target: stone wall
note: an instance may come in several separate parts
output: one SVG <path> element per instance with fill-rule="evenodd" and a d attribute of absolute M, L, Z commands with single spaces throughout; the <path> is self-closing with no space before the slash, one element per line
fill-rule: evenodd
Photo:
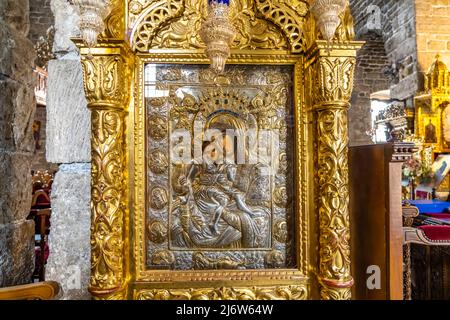
<path fill-rule="evenodd" d="M 367 29 L 366 27 L 368 20 L 370 25 L 380 24 L 376 31 L 381 34 L 384 42 L 385 51 L 389 61 L 390 70 L 387 70 L 391 81 L 391 98 L 399 100 L 406 100 L 415 94 L 419 87 L 419 75 L 417 67 L 416 28 L 416 19 L 415 0 L 350 0 L 350 2 L 355 21 L 355 30 L 358 35 L 364 34 Z M 379 12 L 379 19 L 373 17 Z"/>
<path fill-rule="evenodd" d="M 83 89 L 82 70 L 78 50 L 70 39 L 79 35 L 77 13 L 67 0 L 51 0 L 51 6 L 55 19 L 55 38 L 53 49 L 57 59 L 50 60 L 48 67 L 47 124 L 46 132 L 47 138 L 47 146 L 46 153 L 47 161 L 60 164 L 59 170 L 56 174 L 52 190 L 52 227 L 49 237 L 50 254 L 46 272 L 46 279 L 58 281 L 61 285 L 63 290 L 62 299 L 90 299 L 90 295 L 87 290 L 90 271 L 90 131 L 90 113 L 86 106 L 86 102 Z"/>
<path fill-rule="evenodd" d="M 28 0 L 2 0 L 0 6 L 0 153 L 0 287 L 21 284 L 30 282 L 34 267 L 34 221 L 25 220 L 30 211 L 31 195 L 31 162 L 34 149 L 34 143 L 32 135 L 32 126 L 35 109 L 33 64 L 35 57 L 32 43 L 27 37 L 29 30 L 29 15 Z"/>
<path fill-rule="evenodd" d="M 367 133 L 371 127 L 371 106 L 370 95 L 375 92 L 389 89 L 390 85 L 388 78 L 385 74 L 385 70 L 389 67 L 389 61 L 386 53 L 381 29 L 382 25 L 381 21 L 382 15 L 380 1 L 351 1 L 351 9 L 355 19 L 355 32 L 357 40 L 361 40 L 366 42 L 364 46 L 358 51 L 353 94 L 351 100 L 351 107 L 349 113 L 349 133 L 351 145 L 362 145 L 372 143 L 370 136 Z"/>
<path fill-rule="evenodd" d="M 416 6 L 414 0 L 350 0 L 350 4 L 355 23 L 356 40 L 366 40 L 366 44 L 358 53 L 355 77 L 355 86 L 351 101 L 352 105 L 349 114 L 350 119 L 349 126 L 351 145 L 371 143 L 366 133 L 371 128 L 370 101 L 370 94 L 382 90 L 390 89 L 391 99 L 406 101 L 406 105 L 412 107 L 412 98 L 421 86 L 420 81 L 420 71 L 417 65 L 418 57 L 416 42 Z"/>
<path fill-rule="evenodd" d="M 60 166 L 52 186 L 52 207 L 53 207 L 51 232 L 49 238 L 50 254 L 46 272 L 46 280 L 54 280 L 61 284 L 63 290 L 62 299 L 89 299 L 90 295 L 87 291 L 90 273 L 90 195 L 90 164 L 85 163 L 77 164 L 64 164 Z"/>
<path fill-rule="evenodd" d="M 50 0 L 29 0 L 30 14 L 30 25 L 33 27 L 30 29 L 29 36 L 30 40 L 34 43 L 36 43 L 40 36 L 45 36 L 47 31 L 54 23 L 54 18 L 51 9 L 50 4 Z"/>
<path fill-rule="evenodd" d="M 48 170 L 54 172 L 58 170 L 58 165 L 54 163 L 47 162 L 46 157 L 46 130 L 47 112 L 46 107 L 41 105 L 37 105 L 34 120 L 36 124 L 40 126 L 39 134 L 35 138 L 36 148 L 34 152 L 33 160 L 31 169 L 35 171 L 40 170 Z"/>
<path fill-rule="evenodd" d="M 415 94 L 419 88 L 417 64 L 417 55 L 415 29 L 415 0 L 386 0 L 382 9 L 383 15 L 383 37 L 385 41 L 385 47 L 391 66 L 392 83 L 391 90 L 391 98 L 399 100 L 406 100 Z"/>
<path fill-rule="evenodd" d="M 355 22 L 355 29 L 358 39 L 367 40 L 363 37 L 370 31 L 367 25 L 379 24 L 378 30 L 373 30 L 382 36 L 389 66 L 382 71 L 389 78 L 391 98 L 397 100 L 404 101 L 407 108 L 413 108 L 413 96 L 423 89 L 423 75 L 429 68 L 439 53 L 444 62 L 450 63 L 450 0 L 350 0 L 351 7 Z M 365 108 L 361 107 L 368 102 L 359 98 L 361 87 L 360 78 L 361 74 L 366 79 L 372 77 L 371 73 L 356 69 L 355 94 L 352 101 L 355 108 L 350 113 L 350 126 L 351 142 L 357 141 L 362 129 L 361 122 L 363 118 Z M 359 53 L 358 60 L 371 60 L 365 53 Z M 374 12 L 379 12 L 379 19 L 374 18 Z M 358 61 L 358 68 L 361 68 L 363 61 Z"/>
<path fill-rule="evenodd" d="M 436 54 L 440 54 L 443 61 L 449 64 L 450 62 L 450 2 L 447 0 L 416 0 L 416 24 L 417 40 L 418 62 L 419 71 L 422 73 L 427 71 L 435 59 Z"/>
<path fill-rule="evenodd" d="M 357 39 L 366 41 L 366 44 L 359 51 L 357 55 L 357 63 L 355 71 L 354 86 L 349 113 L 350 122 L 349 131 L 351 145 L 362 145 L 372 143 L 370 136 L 367 132 L 371 127 L 371 104 L 370 95 L 375 92 L 389 89 L 390 83 L 384 71 L 389 64 L 385 51 L 383 38 L 377 33 L 372 31 L 360 36 Z"/>

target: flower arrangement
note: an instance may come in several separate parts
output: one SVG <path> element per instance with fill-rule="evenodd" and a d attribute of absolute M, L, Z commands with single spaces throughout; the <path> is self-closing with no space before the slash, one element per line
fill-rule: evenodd
<path fill-rule="evenodd" d="M 415 185 L 420 184 L 429 184 L 435 180 L 435 174 L 427 163 L 422 161 L 418 157 L 414 157 L 404 163 L 403 170 L 403 177 L 409 180 L 415 184 Z"/>

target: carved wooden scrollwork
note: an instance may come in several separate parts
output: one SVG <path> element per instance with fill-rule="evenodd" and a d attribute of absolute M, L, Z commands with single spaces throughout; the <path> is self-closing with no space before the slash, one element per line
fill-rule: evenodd
<path fill-rule="evenodd" d="M 282 29 L 285 34 L 289 39 L 291 46 L 291 51 L 295 53 L 305 51 L 306 46 L 305 43 L 305 39 L 303 31 L 304 18 L 308 11 L 308 6 L 306 2 L 298 0 L 287 1 L 271 0 L 256 0 L 256 6 L 259 12 L 267 19 L 275 24 Z"/>
<path fill-rule="evenodd" d="M 233 44 L 233 49 L 246 49 L 231 56 L 230 63 L 247 64 L 295 64 L 295 121 L 297 128 L 298 176 L 296 199 L 286 197 L 286 190 L 276 184 L 274 191 L 274 206 L 282 207 L 292 203 L 298 209 L 299 241 L 295 242 L 298 268 L 266 270 L 266 268 L 282 268 L 280 248 L 270 248 L 261 263 L 261 270 L 241 270 L 242 262 L 234 259 L 217 259 L 199 252 L 192 255 L 193 263 L 206 270 L 163 272 L 157 268 L 164 264 L 170 267 L 177 263 L 176 256 L 166 248 L 158 248 L 147 262 L 143 249 L 146 241 L 160 246 L 171 230 L 161 224 L 162 214 L 145 220 L 145 202 L 150 210 L 161 213 L 170 208 L 170 189 L 165 185 L 151 186 L 152 199 L 146 199 L 145 183 L 142 178 L 147 172 L 157 175 L 166 174 L 171 170 L 167 159 L 155 148 L 144 151 L 146 130 L 155 143 L 163 141 L 169 128 L 165 123 L 169 117 L 157 114 L 147 119 L 141 107 L 135 109 L 135 144 L 134 164 L 135 206 L 135 247 L 128 248 L 129 232 L 125 119 L 130 93 L 127 89 L 131 79 L 128 69 L 131 52 L 124 50 L 118 39 L 124 39 L 124 21 L 134 50 L 140 53 L 149 53 L 146 62 L 195 64 L 205 62 L 204 56 L 199 49 L 205 47 L 197 34 L 207 12 L 207 1 L 189 0 L 130 0 L 127 6 L 115 7 L 106 22 L 107 27 L 91 60 L 84 59 L 88 51 L 81 49 L 85 88 L 89 107 L 92 111 L 92 219 L 91 235 L 92 261 L 90 292 L 98 299 L 247 299 L 306 299 L 315 296 L 307 286 L 310 268 L 317 266 L 309 260 L 308 248 L 315 244 L 309 232 L 309 202 L 315 194 L 309 193 L 310 181 L 307 162 L 309 151 L 307 123 L 312 119 L 316 127 L 316 151 L 317 211 L 319 215 L 320 242 L 318 279 L 321 286 L 320 296 L 324 299 L 349 299 L 352 282 L 350 271 L 347 152 L 347 109 L 352 87 L 355 52 L 359 44 L 349 43 L 352 37 L 351 16 L 347 9 L 335 38 L 342 41 L 333 44 L 332 54 L 326 50 L 326 44 L 317 37 L 313 18 L 308 20 L 308 3 L 302 0 L 230 0 L 232 21 L 240 31 Z M 281 244 L 290 236 L 288 216 L 273 220 L 274 243 Z M 136 99 L 138 107 L 144 105 L 144 64 L 140 64 L 136 73 Z M 164 97 L 153 97 L 149 104 L 157 110 L 165 103 Z M 263 128 L 269 128 L 268 116 L 261 116 L 256 123 Z M 187 283 L 177 288 L 167 288 L 174 280 Z M 248 286 L 229 282 L 242 280 L 253 281 Z M 131 264 L 128 259 L 130 251 L 134 250 L 134 260 Z M 287 51 L 309 55 L 290 55 L 283 58 Z M 310 91 L 303 96 L 303 86 Z M 209 287 L 213 281 L 221 286 Z M 157 267 L 153 270 L 145 267 L 149 265 Z M 308 106 L 311 113 L 311 119 L 307 113 Z"/>
<path fill-rule="evenodd" d="M 146 9 L 142 10 L 137 19 L 137 25 L 134 29 L 132 36 L 133 46 L 134 49 L 141 52 L 147 52 L 151 48 L 151 44 L 157 33 L 162 27 L 174 19 L 181 16 L 185 8 L 185 0 L 161 0 L 150 4 Z"/>
<path fill-rule="evenodd" d="M 123 279 L 123 251 L 124 190 L 123 163 L 124 153 L 122 140 L 123 136 L 123 115 L 116 111 L 92 109 L 92 116 L 92 188 L 92 206 L 93 210 L 91 236 L 91 287 L 107 289 L 121 287 Z"/>
<path fill-rule="evenodd" d="M 348 114 L 349 101 L 352 91 L 356 49 L 350 55 L 343 44 L 342 48 L 334 48 L 334 55 L 328 55 L 325 50 L 317 50 L 309 71 L 312 77 L 311 96 L 316 111 L 317 141 L 317 154 L 318 170 L 316 174 L 316 180 L 318 191 L 318 198 L 317 207 L 319 214 L 319 226 L 320 230 L 319 245 L 319 281 L 321 285 L 320 295 L 322 299 L 350 299 L 353 282 L 350 271 L 351 262 L 350 257 L 350 232 L 348 174 Z"/>
<path fill-rule="evenodd" d="M 290 47 L 292 52 L 301 52 L 305 50 L 304 37 L 302 28 L 308 6 L 305 1 L 295 0 L 287 1 L 247 0 L 240 1 L 232 0 L 230 6 L 231 20 L 239 32 L 231 48 L 239 49 L 280 49 L 285 50 Z M 136 7 L 135 13 L 131 10 L 130 25 L 132 29 L 132 37 L 133 48 L 140 52 L 147 52 L 151 49 L 196 49 L 205 47 L 198 33 L 207 13 L 207 2 L 192 0 L 172 0 L 150 3 L 145 9 L 138 1 L 133 1 L 132 9 Z"/>
<path fill-rule="evenodd" d="M 320 193 L 319 202 L 320 246 L 320 266 L 321 276 L 326 279 L 336 279 L 346 281 L 350 280 L 350 227 L 348 209 L 349 198 L 348 185 L 348 164 L 347 160 L 348 140 L 347 110 L 343 108 L 330 108 L 318 111 L 318 118 L 317 122 L 318 132 L 318 181 Z M 322 297 L 333 300 L 330 290 L 322 290 Z M 345 292 L 338 295 L 346 295 Z"/>
<path fill-rule="evenodd" d="M 126 56 L 119 53 L 125 47 L 121 44 L 116 47 L 101 43 L 105 47 L 104 54 L 96 55 L 90 59 L 82 58 L 85 93 L 91 113 L 91 211 L 91 265 L 90 290 L 95 299 L 122 299 L 126 297 L 126 287 L 127 283 L 125 261 L 126 240 L 125 236 L 127 207 L 126 199 L 125 154 L 125 106 L 128 100 L 129 75 Z"/>
<path fill-rule="evenodd" d="M 102 38 L 108 38 L 123 39 L 125 31 L 125 18 L 124 20 L 125 12 L 125 8 L 122 0 L 113 0 L 111 5 L 112 9 L 110 14 L 105 20 L 105 28 L 104 32 L 99 36 Z"/>
<path fill-rule="evenodd" d="M 172 289 L 149 289 L 139 290 L 135 292 L 134 297 L 137 300 L 307 300 L 307 287 L 303 285 L 293 286 L 267 287 L 256 287 L 236 288 L 224 287 L 215 289 L 211 288 Z"/>
<path fill-rule="evenodd" d="M 347 102 L 349 101 L 353 88 L 353 76 L 356 60 L 345 57 L 322 57 L 319 62 L 315 81 L 317 90 L 314 93 L 315 101 L 320 102 L 340 101 Z"/>
<path fill-rule="evenodd" d="M 86 97 L 89 104 L 94 105 L 100 104 L 110 106 L 116 106 L 119 108 L 124 108 L 123 103 L 128 99 L 126 87 L 123 86 L 126 80 L 127 75 L 124 66 L 126 61 L 121 57 L 116 55 L 99 56 L 92 59 L 83 59 L 82 62 L 84 73 L 84 85 Z"/>

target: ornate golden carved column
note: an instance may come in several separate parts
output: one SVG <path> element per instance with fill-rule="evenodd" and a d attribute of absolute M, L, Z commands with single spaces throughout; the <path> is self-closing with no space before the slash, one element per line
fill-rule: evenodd
<path fill-rule="evenodd" d="M 109 40 L 105 42 L 100 42 L 98 46 L 91 50 L 93 58 L 86 58 L 88 50 L 80 44 L 84 77 L 84 85 L 88 106 L 91 111 L 91 197 L 91 267 L 90 286 L 89 290 L 95 299 L 125 299 L 127 295 L 127 269 L 125 256 L 128 252 L 126 238 L 128 215 L 126 203 L 126 192 L 127 188 L 126 175 L 125 134 L 125 117 L 129 96 L 129 89 L 131 75 L 129 71 L 128 48 L 124 41 Z"/>
<path fill-rule="evenodd" d="M 308 72 L 312 76 L 311 97 L 311 104 L 315 113 L 316 125 L 316 153 L 318 169 L 316 177 L 317 193 L 317 207 L 319 218 L 319 262 L 318 279 L 321 286 L 320 295 L 322 299 L 350 299 L 353 280 L 350 271 L 350 239 L 348 173 L 348 120 L 347 113 L 350 106 L 349 102 L 353 86 L 353 76 L 356 59 L 356 51 L 362 44 L 358 42 L 348 42 L 344 44 L 336 44 L 331 48 L 323 41 L 317 41 L 317 45 L 310 51 L 308 68 L 312 69 Z"/>

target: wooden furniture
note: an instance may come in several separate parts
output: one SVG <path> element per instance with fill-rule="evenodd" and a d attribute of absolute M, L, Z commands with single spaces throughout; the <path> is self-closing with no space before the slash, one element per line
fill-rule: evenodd
<path fill-rule="evenodd" d="M 403 282 L 403 296 L 404 300 L 412 300 L 412 286 L 411 281 L 412 277 L 411 254 L 411 244 L 406 240 L 406 236 L 409 230 L 412 228 L 414 220 L 419 214 L 419 211 L 417 207 L 411 205 L 406 201 L 403 205 L 402 211 L 403 219 Z"/>
<path fill-rule="evenodd" d="M 438 204 L 434 204 L 418 205 L 422 214 L 419 217 L 419 209 L 411 204 L 410 208 L 416 209 L 414 214 L 410 215 L 413 219 L 405 220 L 404 236 L 405 250 L 405 299 L 418 299 L 422 300 L 443 299 L 450 299 L 450 226 L 448 225 L 450 218 L 448 213 L 440 213 L 442 208 L 450 206 L 448 203 L 443 202 Z"/>
<path fill-rule="evenodd" d="M 389 143 L 383 144 L 351 147 L 349 151 L 349 179 L 350 201 L 350 220 L 352 232 L 351 244 L 352 256 L 352 271 L 355 281 L 353 292 L 353 299 L 384 299 L 399 300 L 403 299 L 403 237 L 401 177 L 403 162 L 409 159 L 415 149 L 413 143 Z M 369 289 L 366 282 L 373 273 L 367 273 L 371 266 L 380 267 L 381 289 Z"/>
<path fill-rule="evenodd" d="M 36 229 L 36 233 L 39 237 L 39 241 L 38 239 L 34 244 L 38 247 L 36 251 L 36 269 L 34 273 L 34 277 L 36 277 L 41 281 L 45 281 L 45 266 L 47 261 L 48 253 L 48 249 L 47 238 L 49 233 L 50 225 L 51 208 L 47 208 L 45 209 L 37 209 L 35 216 Z"/>
<path fill-rule="evenodd" d="M 0 288 L 0 300 L 50 300 L 55 298 L 60 291 L 60 287 L 58 283 L 54 281 L 46 281 L 44 282 L 14 286 L 10 287 Z"/>

